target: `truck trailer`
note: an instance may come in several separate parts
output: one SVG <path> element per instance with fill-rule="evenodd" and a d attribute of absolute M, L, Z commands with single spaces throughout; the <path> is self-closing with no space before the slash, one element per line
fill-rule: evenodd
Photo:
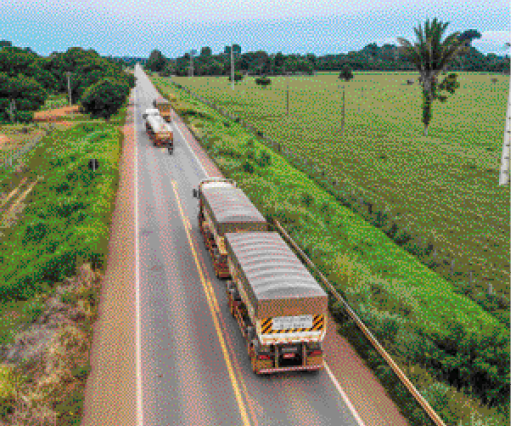
<path fill-rule="evenodd" d="M 169 101 L 161 96 L 158 96 L 157 98 L 153 100 L 153 106 L 157 109 L 164 120 L 170 123 L 171 121 L 171 105 Z"/>
<path fill-rule="evenodd" d="M 168 123 L 159 115 L 159 111 L 156 109 L 147 109 L 143 116 L 145 120 L 145 124 L 146 130 L 154 145 L 157 146 L 165 146 L 169 149 L 169 153 L 173 153 L 173 135 L 172 126 Z"/>
<path fill-rule="evenodd" d="M 233 280 L 227 281 L 226 292 L 231 313 L 236 319 L 247 342 L 247 348 L 253 371 L 257 374 L 302 370 L 317 371 L 324 367 L 322 342 L 326 333 L 328 301 L 327 295 L 277 232 L 254 232 L 232 233 L 228 232 L 224 234 L 228 266 Z"/>
<path fill-rule="evenodd" d="M 266 220 L 233 180 L 221 178 L 211 178 L 203 180 L 199 183 L 198 190 L 194 190 L 193 194 L 199 201 L 198 223 L 206 246 L 211 255 L 216 276 L 220 278 L 230 278 L 230 273 L 227 263 L 227 255 L 224 236 L 226 232 L 242 232 L 267 231 L 269 226 Z"/>

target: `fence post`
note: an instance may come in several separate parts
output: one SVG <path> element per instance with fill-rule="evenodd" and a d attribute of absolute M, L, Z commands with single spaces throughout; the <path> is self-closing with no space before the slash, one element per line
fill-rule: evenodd
<path fill-rule="evenodd" d="M 491 283 L 488 283 L 488 294 L 490 295 L 494 295 L 495 293 L 494 289 Z"/>

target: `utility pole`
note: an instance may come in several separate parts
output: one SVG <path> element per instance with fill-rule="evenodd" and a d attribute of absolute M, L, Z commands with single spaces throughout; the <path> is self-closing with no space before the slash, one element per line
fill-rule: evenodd
<path fill-rule="evenodd" d="M 231 80 L 231 85 L 233 91 L 234 89 L 234 59 L 233 48 L 233 44 L 231 43 Z"/>
<path fill-rule="evenodd" d="M 66 72 L 68 84 L 68 90 L 69 102 L 69 106 L 73 105 L 72 104 L 71 90 L 70 81 L 70 77 L 72 73 L 70 72 Z"/>
<path fill-rule="evenodd" d="M 345 118 L 345 96 L 344 85 L 342 86 L 343 90 L 343 100 L 342 115 L 341 132 L 342 136 L 344 132 Z"/>
<path fill-rule="evenodd" d="M 289 71 L 287 74 L 287 116 L 289 116 Z"/>
<path fill-rule="evenodd" d="M 510 171 L 510 145 L 511 123 L 511 79 L 510 81 L 510 92 L 508 95 L 508 104 L 503 144 L 501 162 L 501 166 L 499 180 L 499 186 L 509 185 L 510 179 L 509 173 Z"/>

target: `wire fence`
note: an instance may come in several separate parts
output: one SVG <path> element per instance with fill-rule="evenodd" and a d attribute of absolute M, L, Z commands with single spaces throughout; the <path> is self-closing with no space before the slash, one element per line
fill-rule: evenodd
<path fill-rule="evenodd" d="M 281 155 L 325 189 L 345 206 L 350 208 L 362 216 L 365 220 L 379 228 L 399 245 L 413 255 L 419 258 L 423 264 L 435 271 L 454 284 L 456 291 L 469 297 L 484 308 L 509 310 L 509 298 L 503 293 L 497 294 L 494 283 L 500 279 L 509 282 L 509 272 L 497 270 L 482 260 L 478 265 L 461 259 L 441 241 L 433 236 L 424 236 L 424 232 L 417 232 L 412 226 L 399 216 L 397 209 L 377 194 L 357 186 L 347 178 L 333 177 L 329 166 L 317 159 L 312 160 L 292 150 L 287 146 L 275 141 L 264 135 L 264 132 L 222 107 L 171 80 L 176 87 L 183 90 L 196 99 L 211 107 L 223 116 L 236 122 L 255 135 L 265 144 Z M 497 318 L 509 327 L 508 315 L 502 315 Z M 504 274 L 497 278 L 495 272 Z"/>
<path fill-rule="evenodd" d="M 49 133 L 50 133 L 54 130 L 54 126 L 50 125 L 50 127 L 47 133 L 40 135 L 36 137 L 30 142 L 26 144 L 15 152 L 0 164 L 0 168 L 5 169 L 10 169 L 15 165 L 17 160 L 38 145 L 41 140 Z"/>

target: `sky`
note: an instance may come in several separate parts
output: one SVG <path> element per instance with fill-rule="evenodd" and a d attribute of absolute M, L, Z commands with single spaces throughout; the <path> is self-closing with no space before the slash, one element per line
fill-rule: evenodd
<path fill-rule="evenodd" d="M 509 48 L 504 47 L 504 43 L 511 40 L 511 14 L 509 0 L 489 0 L 483 3 L 464 0 L 407 0 L 359 0 L 355 1 L 335 0 L 260 0 L 256 1 L 194 0 L 179 1 L 153 0 L 1 0 L 0 5 L 0 40 L 10 40 L 15 46 L 29 47 L 40 55 L 47 56 L 53 52 L 64 52 L 70 47 L 92 48 L 101 55 L 148 57 L 152 50 L 159 49 L 167 58 L 176 58 L 193 49 L 200 51 L 201 47 L 210 46 L 214 54 L 223 52 L 225 46 L 234 43 L 240 44 L 243 52 L 262 50 L 271 53 L 300 54 L 313 53 L 317 55 L 336 54 L 362 49 L 366 45 L 374 42 L 381 46 L 386 43 L 397 45 L 396 36 L 415 41 L 414 28 L 428 19 L 436 18 L 449 24 L 446 33 L 476 28 L 483 36 L 472 44 L 483 53 L 509 54 Z"/>

